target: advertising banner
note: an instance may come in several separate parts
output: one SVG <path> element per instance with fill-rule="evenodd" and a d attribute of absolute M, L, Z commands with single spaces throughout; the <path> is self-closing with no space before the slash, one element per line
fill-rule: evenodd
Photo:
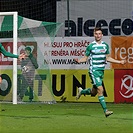
<path fill-rule="evenodd" d="M 114 36 L 112 37 L 111 38 L 111 57 L 117 60 L 126 60 L 126 64 L 122 65 L 123 64 L 112 64 L 112 68 L 115 69 L 132 69 L 133 67 L 133 37 L 131 36 Z"/>
<path fill-rule="evenodd" d="M 92 88 L 91 80 L 90 79 L 88 75 L 88 70 L 53 70 L 51 71 L 52 76 L 52 80 L 53 92 L 56 100 L 59 101 L 65 101 L 80 102 L 98 102 L 98 100 L 97 96 L 89 96 L 91 95 L 81 96 L 81 98 L 77 101 L 76 99 L 76 95 L 78 90 L 77 88 L 81 86 L 83 89 L 88 88 Z M 105 100 L 108 102 L 114 102 L 114 71 L 112 70 L 105 70 L 105 72 L 104 83 L 103 83 L 105 91 Z"/>
<path fill-rule="evenodd" d="M 79 58 L 79 59 L 85 55 L 85 51 L 87 46 L 93 41 L 94 41 L 94 37 L 63 37 L 65 38 L 60 37 L 56 37 L 52 45 L 48 42 L 44 42 L 45 48 L 43 52 L 44 54 L 44 58 L 46 58 L 46 62 L 47 62 L 51 69 L 84 69 L 88 69 L 88 67 L 89 63 L 87 62 L 78 64 L 74 62 L 74 58 Z M 103 37 L 103 39 L 109 46 L 110 48 L 110 37 Z M 106 68 L 106 69 L 110 69 L 110 63 L 107 63 Z M 50 49 L 48 48 L 51 47 Z"/>
<path fill-rule="evenodd" d="M 88 69 L 88 62 L 84 63 L 78 64 L 74 62 L 74 58 L 80 58 L 84 56 L 86 48 L 93 40 L 94 42 L 94 37 L 63 37 L 65 38 L 59 37 L 55 37 L 54 42 L 51 43 L 47 38 L 45 39 L 42 37 L 36 37 L 36 39 L 35 40 L 29 39 L 30 40 L 25 39 L 21 40 L 21 42 L 20 43 L 18 39 L 18 54 L 22 53 L 24 50 L 26 46 L 32 47 L 31 48 L 35 57 L 37 57 L 37 59 L 39 66 L 40 69 L 45 69 L 43 68 L 47 65 L 51 69 Z M 1 56 L 1 64 L 0 68 L 5 70 L 5 65 L 7 69 L 13 68 L 12 67 L 13 59 L 8 57 L 3 56 L 5 55 L 0 54 Z M 3 45 L 7 51 L 12 53 L 13 51 L 13 43 L 10 41 L 2 41 L 2 45 Z M 110 37 L 103 37 L 103 41 L 105 41 L 109 46 L 111 52 L 111 50 Z M 110 69 L 110 63 L 107 63 L 106 65 L 106 69 Z M 18 68 L 20 68 L 20 64 L 18 60 Z"/>
<path fill-rule="evenodd" d="M 115 0 L 115 2 L 108 0 L 69 0 L 69 4 L 70 6 L 68 11 L 67 1 L 62 0 L 57 2 L 57 22 L 61 22 L 64 24 L 60 29 L 58 33 L 59 35 L 57 36 L 63 36 L 65 37 L 70 35 L 71 36 L 77 36 L 81 37 L 89 36 L 93 36 L 93 31 L 96 26 L 102 27 L 102 28 L 104 32 L 104 36 L 110 36 L 115 35 L 113 36 L 128 35 L 133 35 L 132 22 L 132 1 L 128 0 L 127 1 L 123 1 Z M 69 21 L 68 19 L 68 12 L 70 16 Z"/>
<path fill-rule="evenodd" d="M 92 88 L 91 80 L 90 79 L 88 75 L 88 70 L 51 70 L 51 75 L 48 75 L 45 70 L 37 70 L 35 74 L 34 89 L 34 100 L 37 101 L 49 101 L 50 98 L 51 100 L 51 91 L 54 93 L 53 94 L 53 95 L 56 101 L 62 102 L 66 101 L 70 102 L 98 102 L 98 100 L 97 96 L 93 97 L 95 96 L 86 95 L 88 96 L 81 96 L 81 98 L 77 101 L 76 98 L 77 93 L 78 89 L 77 89 L 80 85 L 83 89 L 88 88 Z M 12 70 L 7 70 L 5 71 L 1 70 L 3 81 L 4 82 L 0 88 L 0 101 L 12 101 Z M 105 73 L 104 82 L 103 82 L 105 98 L 106 102 L 114 102 L 114 71 L 112 70 L 105 70 Z M 21 83 L 19 79 L 20 75 L 21 77 L 21 72 L 18 72 L 18 92 L 21 87 Z M 28 101 L 28 96 L 26 95 L 25 94 L 24 101 Z M 51 89 L 51 85 L 52 86 L 52 90 Z M 50 83 L 48 82 L 51 81 Z"/>
<path fill-rule="evenodd" d="M 84 63 L 78 64 L 73 61 L 74 58 L 80 58 L 84 56 L 87 45 L 95 39 L 92 37 L 56 37 L 54 41 L 54 42 L 47 41 L 47 39 L 44 40 L 43 38 L 39 37 L 34 40 L 34 41 L 29 39 L 28 41 L 23 39 L 21 42 L 18 42 L 18 54 L 22 53 L 26 46 L 31 47 L 34 55 L 37 59 L 37 60 L 39 67 L 36 71 L 35 76 L 34 87 L 35 99 L 36 101 L 43 100 L 50 94 L 50 91 L 53 92 L 56 101 L 62 101 L 64 100 L 69 101 L 73 101 L 77 102 L 75 98 L 75 97 L 77 93 L 77 87 L 81 86 L 84 88 L 91 88 L 92 86 L 90 82 L 91 82 L 88 76 L 88 71 L 89 63 Z M 0 91 L 1 91 L 0 100 L 8 100 L 12 98 L 12 63 L 13 63 L 11 58 L 5 57 L 1 54 L 1 63 L 2 65 L 0 66 L 2 75 L 9 75 L 6 77 L 9 77 L 11 86 L 10 84 L 8 91 L 7 89 L 8 83 L 6 78 L 5 80 L 5 86 L 1 86 Z M 105 72 L 104 87 L 106 91 L 106 101 L 109 102 L 113 102 L 114 100 L 114 93 L 113 84 L 114 86 L 113 72 L 110 68 L 110 64 L 107 64 L 106 67 L 107 70 Z M 89 96 L 85 97 L 84 96 L 78 101 L 81 102 L 98 102 L 97 97 L 93 97 Z M 12 42 L 5 41 L 1 43 L 5 48 L 7 51 L 12 53 Z M 22 85 L 21 84 L 19 80 L 19 76 L 21 76 L 21 69 L 19 61 L 18 62 L 18 85 Z M 103 39 L 109 46 L 110 48 L 110 37 L 104 37 Z M 26 100 L 27 96 L 23 99 Z M 109 86 L 111 82 L 112 86 Z M 20 87 L 18 86 L 18 91 L 21 86 Z M 51 96 L 49 95 L 48 99 Z M 47 93 L 44 92 L 47 91 Z M 47 75 L 45 74 L 48 73 Z M 50 90 L 53 89 L 52 91 Z"/>
<path fill-rule="evenodd" d="M 115 103 L 121 103 L 125 102 L 128 103 L 128 102 L 132 103 L 133 101 L 133 70 L 128 70 L 124 69 L 126 70 L 114 70 L 114 82 L 115 80 L 114 85 L 114 94 L 115 98 L 113 99 L 115 99 Z"/>
<path fill-rule="evenodd" d="M 51 86 L 51 78 L 50 80 L 51 76 L 47 73 L 47 70 L 37 70 L 35 71 L 34 84 L 33 86 L 34 90 L 34 101 L 51 101 L 49 100 L 53 99 L 53 95 L 51 95 L 52 91 Z M 0 101 L 12 101 L 13 97 L 13 90 L 12 86 L 13 82 L 12 69 L 7 69 L 9 70 L 4 71 L 6 70 L 1 70 L 2 78 L 2 84 L 0 86 Z M 19 95 L 19 91 L 25 88 L 22 88 L 22 84 L 21 79 L 22 76 L 21 71 L 18 71 L 17 80 L 17 92 Z M 26 95 L 26 92 L 23 100 L 24 101 L 28 101 L 29 95 L 28 97 L 28 92 Z"/>

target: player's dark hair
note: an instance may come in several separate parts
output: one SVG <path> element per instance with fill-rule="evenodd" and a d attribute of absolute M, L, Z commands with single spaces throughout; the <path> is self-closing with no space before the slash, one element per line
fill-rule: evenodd
<path fill-rule="evenodd" d="M 101 27 L 95 27 L 94 29 L 94 33 L 95 32 L 100 30 L 102 33 L 102 31 Z"/>
<path fill-rule="evenodd" d="M 26 47 L 25 50 L 27 50 L 31 52 L 32 51 L 30 47 Z"/>

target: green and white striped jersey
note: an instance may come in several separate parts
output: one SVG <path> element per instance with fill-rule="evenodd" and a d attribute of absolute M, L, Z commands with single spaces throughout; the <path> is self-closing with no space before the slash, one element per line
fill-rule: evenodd
<path fill-rule="evenodd" d="M 87 46 L 85 55 L 90 57 L 89 60 L 90 66 L 89 68 L 90 72 L 97 70 L 103 70 L 105 69 L 106 59 L 106 54 L 109 54 L 109 48 L 108 44 L 103 41 L 101 41 L 101 44 L 99 44 L 95 41 L 94 41 Z"/>

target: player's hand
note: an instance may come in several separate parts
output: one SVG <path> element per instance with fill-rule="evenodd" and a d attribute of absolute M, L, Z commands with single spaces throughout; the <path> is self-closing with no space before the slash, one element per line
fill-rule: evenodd
<path fill-rule="evenodd" d="M 26 54 L 23 53 L 19 55 L 19 60 L 21 60 L 26 58 Z"/>
<path fill-rule="evenodd" d="M 121 59 L 120 64 L 125 64 L 126 62 L 126 60 L 122 60 Z"/>
<path fill-rule="evenodd" d="M 79 63 L 79 62 L 78 58 L 74 58 L 74 61 L 78 63 Z"/>

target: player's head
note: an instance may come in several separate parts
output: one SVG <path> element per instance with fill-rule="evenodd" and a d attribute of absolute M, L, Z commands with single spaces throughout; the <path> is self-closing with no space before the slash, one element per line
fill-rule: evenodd
<path fill-rule="evenodd" d="M 94 36 L 96 41 L 101 41 L 101 40 L 103 36 L 102 29 L 100 27 L 96 27 L 94 30 Z"/>
<path fill-rule="evenodd" d="M 25 50 L 27 55 L 31 55 L 30 54 L 32 50 L 30 47 L 26 47 Z"/>

